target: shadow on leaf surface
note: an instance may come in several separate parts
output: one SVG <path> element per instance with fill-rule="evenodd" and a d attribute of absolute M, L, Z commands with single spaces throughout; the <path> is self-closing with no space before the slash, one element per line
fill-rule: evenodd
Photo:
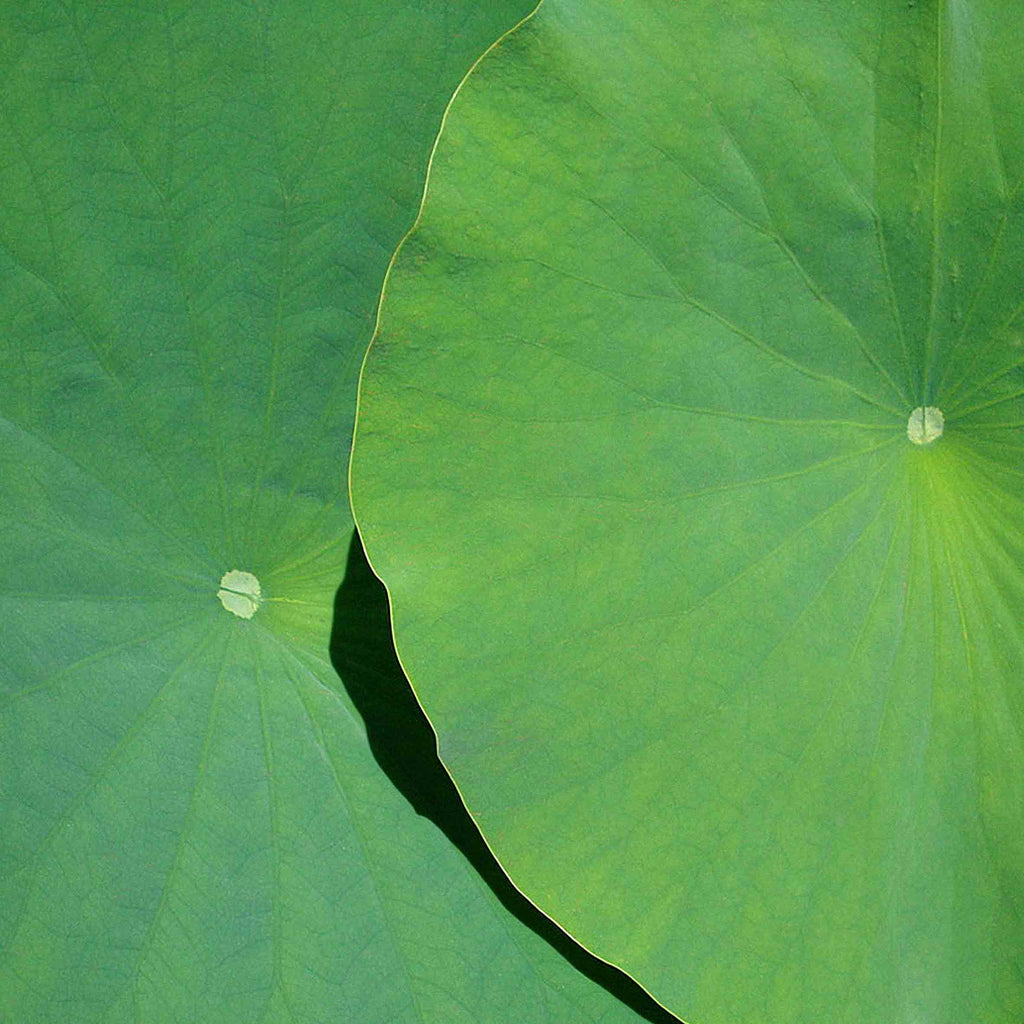
<path fill-rule="evenodd" d="M 587 978 L 604 988 L 652 1024 L 678 1024 L 678 1019 L 658 1004 L 626 973 L 587 952 L 515 888 L 488 848 L 437 754 L 435 733 L 406 680 L 393 645 L 386 590 L 369 567 L 358 533 L 353 532 L 343 581 L 336 594 L 330 646 L 331 661 L 365 724 L 371 750 L 380 767 L 418 813 L 433 822 L 462 854 L 509 913 L 543 939 Z"/>

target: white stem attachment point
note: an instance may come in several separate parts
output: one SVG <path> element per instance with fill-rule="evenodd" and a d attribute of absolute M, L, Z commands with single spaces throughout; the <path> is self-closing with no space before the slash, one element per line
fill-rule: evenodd
<path fill-rule="evenodd" d="M 944 427 L 944 415 L 939 408 L 930 406 L 926 407 L 919 406 L 912 411 L 908 420 L 907 429 L 907 436 L 912 443 L 919 445 L 926 445 L 930 444 L 942 435 Z"/>
<path fill-rule="evenodd" d="M 237 570 L 230 570 L 223 575 L 217 595 L 225 609 L 242 619 L 251 619 L 258 609 L 262 599 L 261 586 L 256 576 L 248 572 Z"/>

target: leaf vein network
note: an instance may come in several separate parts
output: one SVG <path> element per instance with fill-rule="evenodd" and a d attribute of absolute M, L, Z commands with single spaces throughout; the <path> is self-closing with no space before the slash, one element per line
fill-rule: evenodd
<path fill-rule="evenodd" d="M 211 642 L 211 638 L 216 632 L 211 618 L 211 628 L 207 633 L 198 638 L 191 648 L 185 650 L 177 666 L 172 670 L 125 732 L 104 756 L 86 784 L 74 796 L 65 808 L 55 816 L 53 823 L 34 850 L 34 862 L 28 876 L 20 886 L 22 908 L 15 917 L 15 924 L 10 937 L 9 948 L 15 948 L 17 936 L 24 922 L 25 905 L 35 890 L 39 874 L 42 869 L 44 856 L 62 832 L 62 827 L 68 825 L 83 807 L 133 742 L 145 729 L 170 688 L 184 675 L 186 668 Z M 87 665 L 91 659 L 85 659 Z"/>
<path fill-rule="evenodd" d="M 139 505 L 127 494 L 115 490 L 91 468 L 73 457 L 66 451 L 54 445 L 50 438 L 30 430 L 11 420 L 0 417 L 0 431 L 7 423 L 8 431 L 15 431 L 71 467 L 96 486 L 100 492 L 108 495 L 126 508 L 153 529 L 154 533 L 168 541 L 174 547 L 192 555 L 193 550 L 184 537 L 174 534 L 147 509 Z M 52 534 L 74 538 L 79 543 L 84 543 L 98 551 L 110 551 L 104 546 L 98 545 L 84 536 L 83 530 L 69 526 L 64 532 L 53 527 L 45 528 L 37 519 L 30 523 L 33 529 L 42 531 L 46 529 Z M 203 544 L 203 555 L 208 566 L 215 569 L 216 564 L 208 549 Z M 117 555 L 128 564 L 138 564 L 125 557 L 124 548 L 116 550 Z M 156 572 L 151 566 L 147 564 L 146 568 Z M 161 469 L 158 463 L 153 463 L 157 469 Z"/>
<path fill-rule="evenodd" d="M 182 869 L 181 865 L 190 829 L 195 817 L 199 791 L 206 771 L 224 676 L 224 670 L 229 657 L 230 641 L 225 646 L 207 714 L 201 749 L 196 765 L 194 778 L 190 789 L 189 798 L 174 845 L 174 851 L 160 893 L 160 897 L 153 912 L 142 943 L 135 952 L 132 974 L 133 997 L 137 998 L 137 993 L 143 965 L 153 947 L 156 937 L 158 924 L 165 911 L 177 919 L 177 912 L 169 905 L 169 895 Z M 139 716 L 131 732 L 115 749 L 119 751 L 130 742 L 130 737 L 139 731 L 143 716 Z M 157 700 L 166 690 L 163 686 L 143 715 L 148 717 Z M 210 638 L 216 633 L 213 626 L 198 647 L 210 643 Z M 189 655 L 180 662 L 183 669 Z M 106 762 L 100 771 L 106 771 Z"/>
<path fill-rule="evenodd" d="M 860 330 L 836 304 L 810 273 L 785 238 L 773 210 L 763 176 L 759 173 L 717 104 L 713 104 L 717 119 L 730 144 L 741 160 L 758 191 L 763 206 L 769 218 L 772 230 L 769 235 L 800 276 L 805 285 L 814 297 L 825 304 L 833 313 L 852 333 L 862 353 L 903 404 L 910 405 L 909 399 L 868 345 Z M 847 180 L 855 197 L 863 199 Z M 812 118 L 816 126 L 818 119 Z"/>
<path fill-rule="evenodd" d="M 289 671 L 287 674 L 329 773 L 335 790 L 348 812 L 348 824 L 357 844 L 381 919 L 387 924 L 387 939 L 399 964 L 406 992 L 419 1020 L 426 1022 L 429 1018 L 423 1011 L 420 997 L 413 980 L 389 906 L 374 858 L 369 851 L 369 845 L 353 801 L 343 781 L 344 773 L 338 767 L 326 741 L 323 729 L 296 675 Z M 294 661 L 304 674 L 312 674 L 293 651 L 281 644 L 281 649 L 287 658 Z M 328 689 L 333 700 L 338 701 L 338 696 Z M 326 689 L 318 679 L 319 689 Z"/>
<path fill-rule="evenodd" d="M 883 463 L 868 472 L 858 486 L 841 496 L 790 532 L 769 549 L 744 566 L 733 575 L 717 584 L 693 604 L 684 609 L 649 614 L 625 616 L 574 632 L 571 637 L 563 637 L 547 643 L 536 641 L 531 648 L 538 655 L 545 655 L 553 651 L 577 645 L 583 645 L 611 631 L 642 624 L 681 620 L 694 613 L 781 555 L 787 547 L 830 515 L 865 492 L 886 467 L 887 463 Z M 541 558 L 527 566 L 506 573 L 489 575 L 463 593 L 468 602 L 475 589 L 491 589 L 495 584 L 523 576 L 524 570 L 553 565 L 575 555 L 576 547 L 570 547 L 559 559 Z M 474 659 L 467 659 L 462 663 L 467 667 L 490 662 L 491 656 L 485 653 Z M 435 625 L 459 613 L 457 608 L 443 613 L 429 622 Z M 842 458 L 851 459 L 864 452 Z M 675 497 L 665 501 L 677 501 Z"/>
<path fill-rule="evenodd" d="M 590 202 L 597 207 L 626 235 L 659 266 L 673 284 L 679 300 L 719 323 L 736 336 L 802 375 L 819 382 L 826 382 L 851 392 L 863 401 L 900 417 L 904 415 L 903 411 L 880 401 L 864 393 L 844 379 L 811 368 L 787 355 L 750 332 L 743 329 L 724 315 L 684 290 L 679 284 L 674 274 L 662 258 L 647 242 L 640 238 L 598 201 L 590 198 Z"/>

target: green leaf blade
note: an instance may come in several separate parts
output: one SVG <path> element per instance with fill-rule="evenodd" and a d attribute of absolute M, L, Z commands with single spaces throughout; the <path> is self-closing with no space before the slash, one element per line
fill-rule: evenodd
<path fill-rule="evenodd" d="M 435 826 L 417 816 L 376 765 L 361 721 L 330 661 L 331 622 L 352 533 L 343 476 L 358 372 L 389 255 L 414 218 L 428 155 L 447 97 L 477 53 L 527 10 L 454 4 L 155 5 L 116 2 L 94 5 L 6 4 L 0 14 L 0 698 L 0 1019 L 35 1024 L 104 1022 L 523 1021 L 633 1021 L 637 1014 L 584 977 L 507 912 Z M 348 612 L 370 629 L 379 610 L 369 599 Z M 227 573 L 228 582 L 238 616 L 217 599 Z"/>
<path fill-rule="evenodd" d="M 456 99 L 434 159 L 423 216 L 388 277 L 379 333 L 364 369 L 352 467 L 353 508 L 372 563 L 391 592 L 398 652 L 438 733 L 442 756 L 506 869 L 525 893 L 599 954 L 617 962 L 685 1020 L 1017 1020 L 1023 1008 L 1018 841 L 1021 713 L 1016 684 L 1024 643 L 1014 621 L 1024 604 L 1016 557 L 1024 531 L 1019 482 L 1020 375 L 1006 338 L 1017 303 L 1007 270 L 1024 246 L 1014 194 L 993 171 L 1014 147 L 1003 107 L 986 108 L 986 82 L 1007 78 L 1016 19 L 987 4 L 928 4 L 900 19 L 875 7 L 837 12 L 802 3 L 723 10 L 653 3 L 568 5 L 552 0 L 478 67 Z M 945 411 L 944 433 L 928 445 L 911 444 L 907 418 L 924 403 Z"/>

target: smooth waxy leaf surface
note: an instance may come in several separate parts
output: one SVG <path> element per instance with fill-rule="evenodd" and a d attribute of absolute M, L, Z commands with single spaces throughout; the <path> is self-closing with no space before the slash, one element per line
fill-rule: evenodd
<path fill-rule="evenodd" d="M 439 734 L 441 755 L 513 881 L 592 949 L 620 964 L 688 1022 L 1018 1022 L 1024 1014 L 1024 706 L 1024 477 L 1021 271 L 1024 266 L 1024 16 L 1015 6 L 984 0 L 826 5 L 808 2 L 672 3 L 667 0 L 548 0 L 477 68 L 455 101 L 435 157 L 422 219 L 389 275 L 378 334 L 364 370 L 352 467 L 353 509 L 371 562 L 391 591 L 398 654 Z"/>
<path fill-rule="evenodd" d="M 506 912 L 432 825 L 415 815 L 373 762 L 364 730 L 327 659 L 333 596 L 342 579 L 352 530 L 342 477 L 357 375 L 388 256 L 415 214 L 430 146 L 446 99 L 471 61 L 526 9 L 468 4 L 121 4 L 6 3 L 0 11 L 0 1020 L 23 1024 L 185 1021 L 630 1021 L 636 1017 L 573 970 Z"/>

